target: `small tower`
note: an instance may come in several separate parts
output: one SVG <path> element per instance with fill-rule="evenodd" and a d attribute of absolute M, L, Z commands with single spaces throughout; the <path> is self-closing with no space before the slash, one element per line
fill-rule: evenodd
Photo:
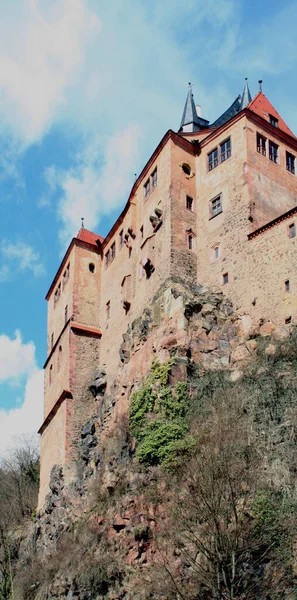
<path fill-rule="evenodd" d="M 252 100 L 248 84 L 248 80 L 249 79 L 245 78 L 245 86 L 242 95 L 241 100 L 241 104 L 240 108 L 241 110 L 247 107 L 248 105 Z"/>
<path fill-rule="evenodd" d="M 190 82 L 186 101 L 182 117 L 180 126 L 179 131 L 184 133 L 193 132 L 208 127 L 209 121 L 198 116 L 195 105 L 192 90 L 192 86 Z"/>
<path fill-rule="evenodd" d="M 62 465 L 70 474 L 76 461 L 81 428 L 93 411 L 93 399 L 88 387 L 92 381 L 95 366 L 99 361 L 99 350 L 101 334 L 99 326 L 101 247 L 102 238 L 82 227 L 77 236 L 73 238 L 47 294 L 48 308 L 48 348 L 47 359 L 44 366 L 45 376 L 44 421 L 39 431 L 41 435 L 41 465 L 39 507 L 43 504 L 47 492 L 51 469 L 56 464 Z"/>

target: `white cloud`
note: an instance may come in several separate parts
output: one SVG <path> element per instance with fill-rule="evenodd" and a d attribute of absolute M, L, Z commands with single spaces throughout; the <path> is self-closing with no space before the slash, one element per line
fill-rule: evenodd
<path fill-rule="evenodd" d="M 62 0 L 41 3 L 36 0 L 20 0 L 5 8 L 5 16 L 0 23 L 0 87 L 2 91 L 0 108 L 2 120 L 8 123 L 14 135 L 26 145 L 38 140 L 47 130 L 65 103 L 65 95 L 67 88 L 75 82 L 84 61 L 85 51 L 91 38 L 100 31 L 100 23 L 95 14 L 89 11 L 85 0 Z"/>
<path fill-rule="evenodd" d="M 62 224 L 62 229 L 60 233 L 60 238 L 63 245 L 67 244 L 72 236 L 76 234 L 80 226 L 81 217 L 85 218 L 85 226 L 89 229 L 93 229 L 97 226 L 102 216 L 109 214 L 123 202 L 133 184 L 134 166 L 136 162 L 141 131 L 138 126 L 133 124 L 109 139 L 102 168 L 98 167 L 98 141 L 94 140 L 77 156 L 77 164 L 68 171 L 56 171 L 56 179 L 53 178 L 53 168 L 51 172 L 51 183 L 59 185 L 62 193 L 59 204 L 59 214 Z"/>
<path fill-rule="evenodd" d="M 43 371 L 35 368 L 27 380 L 25 388 L 23 402 L 21 406 L 10 410 L 6 410 L 0 409 L 0 457 L 9 454 L 9 449 L 14 447 L 23 436 L 32 436 L 34 440 L 37 440 L 37 432 L 42 422 L 43 416 Z"/>
<path fill-rule="evenodd" d="M 40 261 L 39 253 L 33 250 L 33 248 L 29 245 L 19 241 L 15 243 L 7 242 L 3 241 L 0 249 L 4 263 L 0 268 L 0 282 L 9 279 L 12 273 L 16 271 L 22 272 L 27 271 L 31 271 L 34 277 L 39 277 L 45 274 L 45 270 L 44 267 Z"/>
<path fill-rule="evenodd" d="M 15 394 L 15 399 L 13 408 L 6 410 L 0 407 L 0 455 L 4 455 L 6 451 L 21 435 L 35 434 L 40 426 L 43 415 L 43 370 L 38 369 L 35 358 L 35 346 L 33 342 L 24 343 L 21 336 L 20 332 L 17 330 L 12 338 L 4 334 L 0 335 L 0 402 L 3 394 L 8 393 L 10 398 Z"/>
<path fill-rule="evenodd" d="M 13 379 L 18 381 L 21 377 L 30 376 L 36 368 L 35 357 L 35 346 L 33 342 L 23 343 L 20 332 L 16 330 L 14 338 L 10 338 L 4 334 L 0 335 L 0 384 Z"/>

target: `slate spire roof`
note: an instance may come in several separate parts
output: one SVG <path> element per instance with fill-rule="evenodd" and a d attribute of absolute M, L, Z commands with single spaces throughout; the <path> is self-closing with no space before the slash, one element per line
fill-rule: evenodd
<path fill-rule="evenodd" d="M 184 126 L 190 126 L 186 131 L 194 131 L 203 128 L 207 127 L 209 122 L 206 120 L 198 116 L 197 113 L 192 91 L 192 86 L 190 82 L 186 101 L 182 117 L 179 131 L 183 131 Z"/>
<path fill-rule="evenodd" d="M 247 107 L 248 105 L 252 100 L 248 84 L 248 80 L 246 77 L 245 80 L 246 81 L 245 85 L 241 99 L 241 110 Z"/>

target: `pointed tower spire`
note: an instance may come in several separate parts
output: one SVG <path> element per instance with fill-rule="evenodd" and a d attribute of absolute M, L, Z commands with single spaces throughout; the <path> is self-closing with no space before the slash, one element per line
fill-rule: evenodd
<path fill-rule="evenodd" d="M 248 106 L 252 99 L 249 88 L 248 83 L 248 78 L 245 78 L 245 85 L 242 96 L 241 101 L 241 110 Z"/>
<path fill-rule="evenodd" d="M 199 129 L 207 127 L 210 122 L 198 116 L 195 105 L 192 90 L 192 85 L 190 82 L 188 85 L 189 87 L 186 101 L 182 117 L 179 132 L 192 132 Z"/>

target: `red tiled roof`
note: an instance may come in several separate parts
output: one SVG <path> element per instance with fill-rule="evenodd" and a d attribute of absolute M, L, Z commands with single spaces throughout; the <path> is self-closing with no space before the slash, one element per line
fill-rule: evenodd
<path fill-rule="evenodd" d="M 269 122 L 269 115 L 275 116 L 278 120 L 278 129 L 297 139 L 296 137 L 286 124 L 279 114 L 264 94 L 260 91 L 255 97 L 248 105 L 247 108 Z"/>
<path fill-rule="evenodd" d="M 79 231 L 78 235 L 75 237 L 80 240 L 96 246 L 96 241 L 99 239 L 102 244 L 103 240 L 105 239 L 101 236 L 82 227 Z"/>

